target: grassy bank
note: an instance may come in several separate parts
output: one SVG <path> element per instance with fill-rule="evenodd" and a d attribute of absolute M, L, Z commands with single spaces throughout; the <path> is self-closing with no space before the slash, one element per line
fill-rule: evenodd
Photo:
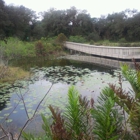
<path fill-rule="evenodd" d="M 22 69 L 18 67 L 14 67 L 0 66 L 0 83 L 5 83 L 6 82 L 11 83 L 17 80 L 29 77 L 29 72 L 25 71 Z"/>

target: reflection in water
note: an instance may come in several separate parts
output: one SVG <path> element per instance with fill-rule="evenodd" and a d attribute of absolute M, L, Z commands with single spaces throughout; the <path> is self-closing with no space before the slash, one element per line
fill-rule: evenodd
<path fill-rule="evenodd" d="M 0 111 L 7 107 L 6 105 L 6 101 L 2 101 L 1 103 L 0 101 Z"/>
<path fill-rule="evenodd" d="M 107 58 L 99 57 L 84 55 L 67 55 L 69 56 L 60 57 L 62 58 L 70 60 L 74 60 L 84 62 L 86 62 L 102 66 L 106 66 L 114 68 L 120 68 L 120 64 L 126 64 L 133 68 L 134 67 L 134 63 L 129 61 L 123 61 L 112 59 Z M 140 63 L 140 62 L 136 62 L 139 63 Z"/>

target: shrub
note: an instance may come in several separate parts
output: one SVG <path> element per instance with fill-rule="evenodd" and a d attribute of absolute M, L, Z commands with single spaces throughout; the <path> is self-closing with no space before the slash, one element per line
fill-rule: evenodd
<path fill-rule="evenodd" d="M 120 41 L 118 42 L 122 43 L 126 43 L 127 42 L 125 38 L 122 38 L 118 40 Z"/>
<path fill-rule="evenodd" d="M 63 44 L 67 39 L 67 37 L 62 33 L 61 33 L 57 36 L 56 40 L 56 44 L 59 45 L 63 46 Z"/>
<path fill-rule="evenodd" d="M 92 40 L 90 40 L 90 45 L 93 45 L 95 42 Z"/>
<path fill-rule="evenodd" d="M 3 42 L 5 41 L 0 41 L 1 46 L 2 46 L 3 49 L 4 47 L 3 55 L 9 59 L 17 58 L 22 57 L 31 56 L 35 56 L 35 54 L 34 43 L 32 42 L 27 42 L 21 41 L 17 38 L 8 38 L 7 41 L 7 43 Z"/>
<path fill-rule="evenodd" d="M 81 36 L 70 36 L 69 39 L 69 41 L 79 43 L 86 43 L 87 42 L 85 38 Z"/>
<path fill-rule="evenodd" d="M 93 32 L 91 33 L 87 36 L 87 40 L 91 41 L 90 40 L 96 41 L 95 42 L 100 40 L 100 37 L 97 32 Z"/>
<path fill-rule="evenodd" d="M 40 41 L 38 41 L 35 45 L 36 56 L 45 56 L 46 55 L 46 51 L 44 46 L 42 42 Z"/>

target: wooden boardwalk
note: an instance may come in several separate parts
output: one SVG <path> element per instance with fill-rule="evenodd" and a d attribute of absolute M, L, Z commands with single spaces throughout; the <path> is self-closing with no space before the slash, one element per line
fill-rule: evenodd
<path fill-rule="evenodd" d="M 140 60 L 140 47 L 122 47 L 106 46 L 98 46 L 85 44 L 69 42 L 66 42 L 65 45 L 66 48 L 70 50 L 74 50 L 75 51 L 84 53 L 96 56 L 111 58 L 117 59 L 120 60 L 130 60 L 134 59 L 136 60 Z"/>

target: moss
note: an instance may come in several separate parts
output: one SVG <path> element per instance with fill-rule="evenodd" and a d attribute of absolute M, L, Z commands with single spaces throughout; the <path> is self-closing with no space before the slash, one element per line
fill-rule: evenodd
<path fill-rule="evenodd" d="M 22 79 L 24 78 L 29 77 L 29 72 L 28 71 L 24 71 L 24 70 L 18 67 L 14 67 L 0 66 L 0 83 L 5 83 L 6 82 L 11 83 L 17 80 Z"/>

